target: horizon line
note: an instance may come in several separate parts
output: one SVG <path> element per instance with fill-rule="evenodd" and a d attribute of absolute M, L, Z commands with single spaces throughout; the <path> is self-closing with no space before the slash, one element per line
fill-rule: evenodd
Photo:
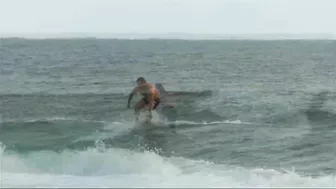
<path fill-rule="evenodd" d="M 87 38 L 102 39 L 168 39 L 191 40 L 284 40 L 288 39 L 292 40 L 296 39 L 301 40 L 305 39 L 312 40 L 317 39 L 332 40 L 336 40 L 336 34 L 328 33 L 235 33 L 237 34 L 231 33 L 198 33 L 176 32 L 158 33 L 130 32 L 126 33 L 90 32 L 65 32 L 53 33 L 49 32 L 41 33 L 36 33 L 28 32 L 24 33 L 12 32 L 0 33 L 0 38 L 34 39 L 83 39 Z"/>

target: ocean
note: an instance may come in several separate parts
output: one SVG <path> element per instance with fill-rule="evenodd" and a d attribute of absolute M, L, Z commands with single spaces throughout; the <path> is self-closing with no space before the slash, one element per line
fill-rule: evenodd
<path fill-rule="evenodd" d="M 14 39 L 0 39 L 0 157 L 1 163 L 0 187 L 7 187 L 336 187 L 336 102 L 336 41 L 328 40 L 152 40 L 82 39 Z M 162 84 L 165 89 L 178 95 L 168 97 L 174 104 L 170 112 L 156 113 L 166 118 L 173 115 L 174 129 L 163 123 L 149 129 L 136 128 L 132 109 L 127 109 L 127 99 L 138 77 L 144 77 L 149 82 Z M 141 98 L 137 96 L 131 102 L 132 107 Z"/>

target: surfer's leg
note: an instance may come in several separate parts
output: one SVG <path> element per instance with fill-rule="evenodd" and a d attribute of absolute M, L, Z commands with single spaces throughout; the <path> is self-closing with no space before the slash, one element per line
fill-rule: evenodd
<path fill-rule="evenodd" d="M 161 101 L 159 97 L 158 100 L 157 98 L 154 102 L 154 105 L 153 110 L 155 110 L 157 108 Z"/>
<path fill-rule="evenodd" d="M 139 119 L 139 113 L 141 109 L 145 107 L 146 104 L 144 100 L 142 98 L 135 106 L 134 108 L 135 118 L 138 123 Z"/>

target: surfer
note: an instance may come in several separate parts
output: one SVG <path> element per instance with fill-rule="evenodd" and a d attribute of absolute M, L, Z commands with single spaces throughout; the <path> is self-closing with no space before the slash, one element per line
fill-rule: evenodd
<path fill-rule="evenodd" d="M 142 77 L 139 77 L 136 81 L 138 86 L 135 87 L 130 94 L 128 99 L 128 103 L 127 107 L 130 108 L 130 103 L 134 95 L 135 94 L 139 93 L 144 97 L 135 105 L 134 109 L 137 123 L 139 120 L 139 114 L 140 110 L 146 107 L 148 108 L 148 112 L 149 114 L 147 118 L 147 122 L 149 122 L 152 118 L 152 113 L 151 111 L 157 108 L 157 107 L 160 103 L 160 91 L 156 88 L 155 84 L 149 83 Z"/>

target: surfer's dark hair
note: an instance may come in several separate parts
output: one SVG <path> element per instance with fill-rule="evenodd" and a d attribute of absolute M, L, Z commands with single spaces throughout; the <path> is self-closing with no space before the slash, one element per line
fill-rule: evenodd
<path fill-rule="evenodd" d="M 146 82 L 147 81 L 143 78 L 145 77 L 140 77 L 135 81 L 139 82 L 138 81 Z"/>

